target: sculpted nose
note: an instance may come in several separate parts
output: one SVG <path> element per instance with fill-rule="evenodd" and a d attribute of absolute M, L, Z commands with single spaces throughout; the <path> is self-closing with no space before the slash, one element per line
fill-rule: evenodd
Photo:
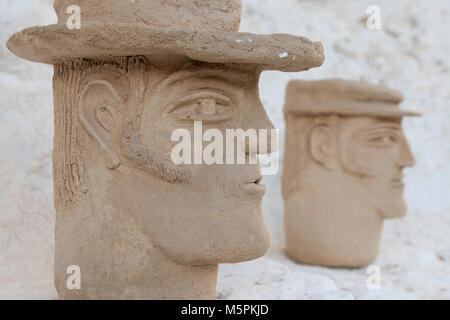
<path fill-rule="evenodd" d="M 278 132 L 269 118 L 261 103 L 261 106 L 251 120 L 250 128 L 254 128 L 257 132 L 258 136 L 258 154 L 270 154 L 275 152 L 279 150 L 279 136 Z"/>
<path fill-rule="evenodd" d="M 403 168 L 406 167 L 410 167 L 414 166 L 415 162 L 415 160 L 414 156 L 406 139 L 404 137 L 400 148 L 399 161 L 399 166 Z"/>

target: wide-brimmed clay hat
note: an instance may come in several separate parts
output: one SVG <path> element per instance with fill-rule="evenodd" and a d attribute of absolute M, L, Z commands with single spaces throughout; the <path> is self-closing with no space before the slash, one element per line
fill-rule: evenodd
<path fill-rule="evenodd" d="M 7 47 L 16 55 L 27 60 L 49 64 L 53 64 L 60 61 L 82 58 L 97 58 L 141 55 L 170 56 L 184 56 L 194 60 L 212 63 L 233 63 L 254 65 L 262 70 L 276 70 L 294 72 L 321 66 L 324 60 L 323 45 L 319 42 L 313 42 L 303 37 L 284 34 L 260 35 L 238 32 L 241 16 L 241 0 L 55 0 L 54 7 L 58 17 L 58 24 L 53 25 L 32 27 L 14 34 L 7 43 Z M 76 12 L 73 6 L 78 6 L 81 17 L 80 29 L 69 29 L 67 22 L 74 23 L 73 16 Z"/>
<path fill-rule="evenodd" d="M 399 92 L 381 85 L 372 84 L 362 81 L 335 79 L 327 79 L 325 80 L 312 81 L 294 80 L 289 83 L 286 90 L 286 103 L 284 109 L 285 114 L 304 115 L 332 115 L 332 114 L 344 116 L 365 116 L 395 118 L 400 118 L 406 116 L 420 116 L 420 113 L 400 109 L 399 105 L 404 99 L 403 95 Z"/>

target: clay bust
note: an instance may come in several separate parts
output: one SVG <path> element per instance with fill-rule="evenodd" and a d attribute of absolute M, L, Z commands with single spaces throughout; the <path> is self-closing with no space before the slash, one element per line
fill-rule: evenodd
<path fill-rule="evenodd" d="M 404 97 L 398 92 L 381 86 L 360 82 L 334 79 L 319 81 L 291 81 L 287 88 L 285 109 L 286 125 L 286 151 L 283 175 L 283 195 L 285 202 L 285 224 L 288 256 L 301 263 L 334 267 L 356 267 L 366 265 L 378 256 L 383 219 L 403 217 L 407 211 L 403 196 L 403 168 L 414 165 L 414 159 L 402 130 L 402 117 L 419 115 L 398 108 Z"/>
<path fill-rule="evenodd" d="M 174 1 L 140 0 L 56 0 L 54 6 L 59 18 L 58 25 L 28 28 L 12 36 L 7 45 L 12 52 L 25 59 L 54 65 L 55 136 L 53 157 L 56 222 L 55 284 L 60 298 L 81 299 L 214 299 L 218 263 L 233 263 L 255 259 L 265 254 L 269 244 L 268 236 L 262 219 L 261 208 L 264 187 L 258 184 L 261 177 L 259 165 L 175 165 L 171 160 L 171 151 L 176 143 L 170 140 L 174 129 L 183 128 L 193 131 L 193 120 L 203 120 L 203 126 L 221 130 L 237 128 L 273 128 L 259 99 L 258 80 L 262 70 L 300 71 L 321 65 L 324 59 L 322 45 L 301 37 L 286 35 L 257 35 L 237 32 L 241 14 L 241 2 L 237 0 Z M 69 30 L 66 26 L 66 7 L 79 5 L 81 14 L 81 30 Z M 81 290 L 69 290 L 66 284 L 67 268 L 72 265 L 80 266 Z"/>

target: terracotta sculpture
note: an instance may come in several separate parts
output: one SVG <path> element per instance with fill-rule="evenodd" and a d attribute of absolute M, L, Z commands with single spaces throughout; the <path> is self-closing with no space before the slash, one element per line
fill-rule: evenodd
<path fill-rule="evenodd" d="M 283 177 L 283 195 L 285 202 L 285 225 L 288 256 L 301 263 L 334 267 L 355 267 L 362 266 L 374 260 L 378 253 L 383 220 L 389 218 L 398 218 L 405 215 L 406 208 L 403 196 L 403 168 L 414 165 L 414 159 L 401 127 L 402 117 L 419 115 L 398 108 L 404 97 L 398 92 L 381 86 L 361 82 L 334 79 L 319 81 L 291 81 L 287 88 L 285 109 L 286 125 L 286 150 Z"/>
<path fill-rule="evenodd" d="M 221 130 L 237 128 L 273 128 L 259 99 L 258 82 L 262 70 L 300 71 L 320 66 L 324 59 L 322 45 L 304 38 L 284 34 L 260 35 L 238 32 L 241 14 L 241 0 L 134 0 L 56 0 L 54 6 L 58 16 L 58 24 L 26 29 L 12 36 L 7 45 L 12 52 L 25 59 L 54 65 L 55 132 L 53 161 L 56 222 L 55 284 L 60 298 L 85 299 L 214 299 L 218 263 L 235 263 L 260 257 L 268 249 L 268 238 L 261 214 L 261 202 L 265 187 L 259 185 L 260 175 L 259 165 L 174 165 L 170 156 L 175 143 L 171 141 L 171 133 L 178 128 L 193 129 L 193 120 L 203 120 L 203 125 Z M 66 269 L 72 265 L 80 266 L 81 289 L 68 290 Z M 78 5 L 81 14 L 80 29 L 69 30 L 66 25 L 68 6 Z"/>

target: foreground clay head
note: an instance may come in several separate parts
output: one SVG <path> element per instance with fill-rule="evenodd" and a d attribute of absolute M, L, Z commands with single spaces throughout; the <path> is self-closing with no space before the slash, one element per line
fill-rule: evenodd
<path fill-rule="evenodd" d="M 402 129 L 402 117 L 418 115 L 398 108 L 403 98 L 400 93 L 384 87 L 356 81 L 326 80 L 321 81 L 293 81 L 288 84 L 285 110 L 286 122 L 286 152 L 283 176 L 283 194 L 285 201 L 285 222 L 287 241 L 287 253 L 293 259 L 301 263 L 339 267 L 353 267 L 362 266 L 377 258 L 383 219 L 403 217 L 407 211 L 403 196 L 403 168 L 414 165 L 414 159 Z"/>
<path fill-rule="evenodd" d="M 270 242 L 261 216 L 261 202 L 265 188 L 257 184 L 261 177 L 259 165 L 175 165 L 171 160 L 171 151 L 177 143 L 170 140 L 175 129 L 186 128 L 192 132 L 194 120 L 203 121 L 203 129 L 272 129 L 271 124 L 260 101 L 258 85 L 260 71 L 267 70 L 299 71 L 322 65 L 324 57 L 321 44 L 290 35 L 259 35 L 238 33 L 242 3 L 236 0 L 174 1 L 141 0 L 89 1 L 54 1 L 59 18 L 58 25 L 30 28 L 12 36 L 7 45 L 17 55 L 29 60 L 54 65 L 55 135 L 53 160 L 56 221 L 55 285 L 61 298 L 116 299 L 214 299 L 218 263 L 238 263 L 264 255 Z M 81 30 L 66 29 L 66 8 L 77 4 L 81 10 Z M 67 268 L 72 265 L 79 265 L 81 273 L 81 290 L 68 290 L 66 283 L 68 277 Z"/>

